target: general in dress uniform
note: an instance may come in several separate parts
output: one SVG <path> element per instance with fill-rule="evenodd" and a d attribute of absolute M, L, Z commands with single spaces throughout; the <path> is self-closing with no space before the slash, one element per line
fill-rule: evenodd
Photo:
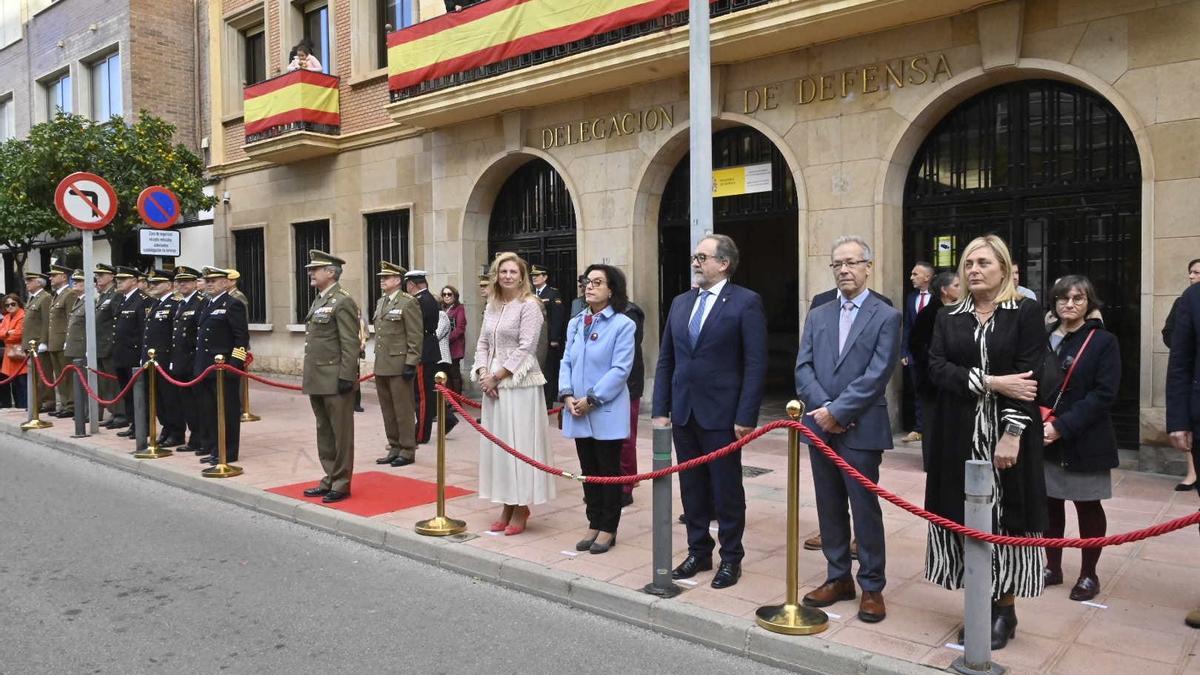
<path fill-rule="evenodd" d="M 95 317 L 96 331 L 97 364 L 100 371 L 110 375 L 116 373 L 112 357 L 117 313 L 120 298 L 115 287 L 113 266 L 99 262 L 93 271 L 97 292 Z M 123 405 L 119 402 L 109 407 L 111 417 L 101 425 L 107 428 L 122 428 L 129 425 L 129 421 L 123 414 Z M 110 400 L 118 394 L 117 380 L 102 376 L 97 379 L 98 393 L 101 399 Z"/>
<path fill-rule="evenodd" d="M 227 292 L 231 284 L 227 277 L 227 270 L 213 267 L 204 267 L 203 272 L 211 298 L 199 311 L 196 330 L 196 343 L 193 367 L 196 377 L 213 364 L 215 356 L 223 354 L 226 363 L 239 369 L 243 369 L 249 346 L 246 306 Z M 200 443 L 208 456 L 200 458 L 202 463 L 214 464 L 218 463 L 218 448 L 217 373 L 214 369 L 196 388 L 200 399 L 201 419 L 193 436 L 193 444 L 199 431 L 204 431 Z M 240 388 L 237 377 L 227 372 L 223 378 L 223 391 L 226 450 L 226 462 L 238 460 L 240 439 Z"/>
<path fill-rule="evenodd" d="M 133 371 L 141 365 L 142 350 L 141 345 L 150 298 L 139 287 L 139 271 L 129 267 L 117 266 L 114 276 L 118 285 L 116 320 L 114 329 L 113 364 L 118 380 L 118 389 L 123 391 L 131 379 Z M 132 389 L 123 399 L 124 417 L 128 420 L 135 419 Z M 128 430 L 118 433 L 119 436 L 133 437 L 134 429 L 132 424 Z"/>
<path fill-rule="evenodd" d="M 26 289 L 29 294 L 26 306 L 23 341 L 26 345 L 31 341 L 36 343 L 36 348 L 40 359 L 46 356 L 48 349 L 50 307 L 53 301 L 52 294 L 47 290 L 49 276 L 40 272 L 26 272 L 24 276 L 26 281 Z M 41 401 L 29 401 L 30 405 L 39 404 L 41 412 L 53 412 L 53 391 L 46 387 L 39 387 Z M 50 363 L 46 358 L 41 364 L 48 375 L 50 369 Z M 34 378 L 39 377 L 31 363 L 29 376 Z"/>
<path fill-rule="evenodd" d="M 376 340 L 374 370 L 376 387 L 379 397 L 387 441 L 387 456 L 375 460 L 379 464 L 390 464 L 397 467 L 413 463 L 416 449 L 416 430 L 413 383 L 421 357 L 423 338 L 423 324 L 421 307 L 417 300 L 400 288 L 406 270 L 398 265 L 383 260 L 378 275 L 382 292 L 373 316 Z"/>
<path fill-rule="evenodd" d="M 148 361 L 150 349 L 155 350 L 155 362 L 166 371 L 173 358 L 173 325 L 177 302 L 173 293 L 171 273 L 160 269 L 151 270 L 147 278 L 151 300 L 143 334 L 142 361 Z M 185 425 L 178 395 L 179 389 L 165 379 L 156 375 L 156 413 L 161 429 L 157 442 L 160 447 L 172 447 L 180 445 L 184 442 Z"/>
<path fill-rule="evenodd" d="M 177 266 L 174 271 L 174 285 L 178 299 L 173 314 L 170 360 L 163 365 L 176 381 L 189 382 L 198 374 L 195 369 L 198 318 L 205 299 L 197 290 L 197 280 L 201 274 L 198 270 L 185 266 Z M 188 431 L 186 443 L 181 449 L 204 455 L 210 454 L 200 441 L 204 434 L 198 431 L 202 422 L 201 401 L 197 387 L 180 387 L 175 390 L 184 425 Z"/>
<path fill-rule="evenodd" d="M 318 486 L 304 491 L 310 497 L 321 496 L 323 502 L 329 503 L 343 500 L 350 496 L 354 451 L 354 434 L 353 417 L 354 391 L 359 371 L 359 309 L 353 298 L 338 283 L 345 261 L 321 250 L 311 250 L 308 271 L 312 286 L 319 291 L 305 319 L 306 329 L 303 375 L 303 393 L 309 396 L 316 421 L 318 455 L 325 474 Z"/>
<path fill-rule="evenodd" d="M 50 369 L 48 376 L 52 381 L 58 379 L 68 362 L 64 351 L 69 315 L 76 298 L 76 294 L 67 282 L 72 273 L 72 268 L 53 264 L 49 275 L 52 293 L 55 299 L 51 302 L 47 345 L 47 353 Z M 69 378 L 63 378 L 51 396 L 56 399 L 54 416 L 61 418 L 73 416 L 73 384 Z"/>

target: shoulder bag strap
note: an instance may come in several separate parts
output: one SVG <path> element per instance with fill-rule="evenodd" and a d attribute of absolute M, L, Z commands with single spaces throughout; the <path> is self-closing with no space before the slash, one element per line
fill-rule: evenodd
<path fill-rule="evenodd" d="M 1084 342 L 1075 356 L 1073 361 L 1064 378 L 1052 409 L 1056 409 L 1059 402 L 1063 394 L 1067 388 L 1074 371 L 1097 329 L 1093 328 L 1086 337 Z"/>

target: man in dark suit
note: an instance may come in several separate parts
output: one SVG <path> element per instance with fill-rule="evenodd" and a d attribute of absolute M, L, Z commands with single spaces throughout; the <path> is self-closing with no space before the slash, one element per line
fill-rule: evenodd
<path fill-rule="evenodd" d="M 817 294 L 810 300 L 810 311 L 826 303 L 836 300 L 838 295 L 838 290 L 836 287 Z M 873 290 L 871 294 L 889 306 L 894 306 L 893 302 L 886 296 Z"/>
<path fill-rule="evenodd" d="M 142 362 L 149 360 L 149 350 L 155 350 L 155 360 L 164 370 L 168 370 L 173 357 L 172 349 L 174 320 L 177 302 L 173 293 L 172 274 L 164 270 L 156 269 L 150 272 L 147 279 L 151 299 L 143 333 Z M 179 389 L 159 376 L 156 382 L 156 414 L 161 427 L 157 444 L 163 447 L 173 447 L 183 444 L 185 431 L 182 408 L 179 402 Z"/>
<path fill-rule="evenodd" d="M 912 330 L 918 314 L 929 305 L 933 297 L 930 287 L 935 271 L 931 263 L 919 260 L 910 271 L 910 281 L 914 290 L 907 295 L 903 307 L 903 329 L 901 343 L 901 362 L 909 390 L 913 395 L 914 427 L 903 439 L 906 442 L 917 442 L 921 440 L 922 430 L 922 408 L 920 396 L 915 395 L 915 383 L 911 366 L 913 357 L 909 346 Z"/>
<path fill-rule="evenodd" d="M 200 311 L 197 321 L 197 335 L 193 370 L 197 376 L 215 363 L 214 356 L 223 355 L 227 364 L 243 370 L 249 344 L 246 306 L 227 292 L 233 285 L 227 278 L 228 270 L 212 267 L 204 267 L 203 273 L 211 298 Z M 198 386 L 203 421 L 201 427 L 205 432 L 202 442 L 206 455 L 199 462 L 215 465 L 219 460 L 217 371 L 213 371 Z M 226 462 L 234 462 L 239 458 L 241 401 L 239 381 L 234 374 L 226 372 L 223 377 L 222 393 L 225 426 Z"/>
<path fill-rule="evenodd" d="M 1192 461 L 1200 466 L 1200 446 L 1197 442 L 1197 437 L 1200 433 L 1200 356 L 1200 284 L 1192 284 L 1182 295 L 1176 306 L 1177 311 L 1173 327 L 1166 383 L 1166 424 L 1172 446 L 1181 451 L 1191 453 Z M 1200 608 L 1187 613 L 1185 624 L 1194 628 L 1200 628 Z"/>
<path fill-rule="evenodd" d="M 739 256 L 736 245 L 729 236 L 713 234 L 699 241 L 692 257 L 693 278 L 696 287 L 674 298 L 664 330 L 656 372 L 652 409 L 655 426 L 671 425 L 678 462 L 683 462 L 718 449 L 751 432 L 756 425 L 764 388 L 767 363 L 767 324 L 760 296 L 728 281 L 737 268 Z M 744 551 L 741 540 L 745 525 L 745 499 L 742 481 L 741 452 L 736 452 L 680 474 L 679 479 L 688 540 L 688 555 L 672 572 L 673 578 L 683 579 L 712 568 L 713 540 L 708 529 L 711 519 L 717 519 L 721 563 L 711 582 L 712 588 L 725 588 L 738 583 Z"/>
<path fill-rule="evenodd" d="M 149 298 L 138 287 L 138 271 L 132 267 L 115 267 L 115 279 L 118 286 L 118 292 L 116 317 L 112 358 L 118 381 L 118 390 L 124 390 L 132 377 L 133 370 L 141 366 L 142 351 L 141 347 Z M 134 437 L 135 427 L 132 423 L 134 416 L 133 389 L 124 398 L 125 419 L 132 421 L 129 428 L 116 435 L 125 437 Z"/>
<path fill-rule="evenodd" d="M 936 275 L 930 285 L 931 301 L 916 315 L 908 336 L 910 359 L 908 371 L 911 375 L 914 394 L 922 404 L 934 405 L 936 390 L 929 375 L 929 362 L 928 351 L 931 345 L 936 315 L 941 308 L 956 303 L 961 296 L 962 291 L 960 279 L 955 271 L 946 271 Z M 926 446 L 926 440 L 922 438 L 923 467 L 928 471 L 930 458 Z"/>
<path fill-rule="evenodd" d="M 557 288 L 548 286 L 548 272 L 543 268 L 535 265 L 531 267 L 530 277 L 535 293 L 542 302 L 545 310 L 548 346 L 542 367 L 546 380 L 545 391 L 547 406 L 553 406 L 558 396 L 557 386 L 560 367 L 564 347 L 569 308 L 564 302 L 561 293 Z"/>
<path fill-rule="evenodd" d="M 899 359 L 902 314 L 873 296 L 866 286 L 872 267 L 873 254 L 868 244 L 860 237 L 846 236 L 835 241 L 830 264 L 838 287 L 838 300 L 808 312 L 796 365 L 796 389 L 808 409 L 814 431 L 849 463 L 873 481 L 878 481 L 882 450 L 892 448 L 892 435 L 885 395 L 887 383 Z M 827 567 L 827 581 L 804 597 L 805 605 L 822 607 L 857 596 L 851 574 L 849 504 L 858 541 L 858 581 L 863 590 L 858 616 L 865 622 L 878 622 L 887 616 L 882 594 L 885 583 L 885 552 L 882 514 L 877 497 L 847 476 L 819 451 L 810 450 L 820 530 Z"/>
<path fill-rule="evenodd" d="M 1161 331 L 1164 344 L 1169 348 L 1171 347 L 1174 320 L 1177 314 L 1180 298 L 1177 298 L 1172 305 Z M 1188 272 L 1188 281 L 1189 285 L 1193 285 L 1200 284 L 1200 258 L 1190 260 L 1187 268 Z"/>
<path fill-rule="evenodd" d="M 175 267 L 174 284 L 178 300 L 173 315 L 171 345 L 171 357 L 166 369 L 175 380 L 189 382 L 198 374 L 194 371 L 199 311 L 203 298 L 196 288 L 200 271 L 183 265 Z M 184 426 L 187 431 L 186 444 L 180 449 L 208 455 L 200 440 L 205 434 L 198 431 L 202 421 L 198 387 L 182 387 L 177 390 Z"/>
<path fill-rule="evenodd" d="M 436 414 L 436 395 L 434 387 L 434 379 L 437 364 L 442 360 L 436 332 L 440 307 L 438 300 L 429 292 L 426 270 L 411 270 L 404 275 L 405 292 L 414 297 L 420 305 L 423 323 L 423 337 L 420 362 L 414 382 L 417 418 L 417 444 L 425 444 L 431 441 L 433 420 Z M 448 408 L 446 426 L 447 433 L 458 423 L 457 418 Z"/>

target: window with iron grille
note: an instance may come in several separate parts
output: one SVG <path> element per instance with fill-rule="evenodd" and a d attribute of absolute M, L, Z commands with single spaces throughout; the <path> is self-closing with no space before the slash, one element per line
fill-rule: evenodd
<path fill-rule="evenodd" d="M 236 268 L 241 275 L 237 285 L 248 300 L 247 314 L 249 323 L 267 323 L 266 283 L 264 231 L 261 227 L 260 228 L 234 231 Z"/>
<path fill-rule="evenodd" d="M 306 267 L 309 262 L 309 251 L 313 249 L 329 252 L 330 244 L 328 219 L 293 223 L 294 237 L 295 311 L 295 323 L 304 323 L 307 314 L 318 293 L 310 284 Z"/>
<path fill-rule="evenodd" d="M 409 223 L 410 215 L 407 209 L 366 215 L 367 231 L 367 253 L 366 268 L 368 279 L 368 302 L 363 311 L 368 315 L 372 312 L 380 296 L 380 290 L 375 277 L 380 261 L 386 261 L 399 264 L 407 269 L 409 265 Z"/>

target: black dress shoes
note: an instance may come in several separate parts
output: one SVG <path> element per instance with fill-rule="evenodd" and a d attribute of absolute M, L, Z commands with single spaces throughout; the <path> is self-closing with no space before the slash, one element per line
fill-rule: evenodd
<path fill-rule="evenodd" d="M 708 571 L 712 569 L 712 563 L 711 559 L 703 560 L 693 555 L 689 554 L 671 573 L 672 579 L 687 579 L 693 577 L 699 572 L 704 571 Z"/>
<path fill-rule="evenodd" d="M 303 494 L 307 497 L 315 497 L 327 495 L 331 490 L 324 488 L 318 486 L 304 490 Z"/>
<path fill-rule="evenodd" d="M 388 456 L 384 457 L 375 459 L 375 463 L 381 465 L 390 464 L 398 458 L 398 456 Z"/>
<path fill-rule="evenodd" d="M 448 435 L 459 422 L 458 418 L 456 416 L 449 417 L 446 424 L 445 433 Z"/>
<path fill-rule="evenodd" d="M 1081 576 L 1071 590 L 1069 596 L 1071 600 L 1080 602 L 1093 600 L 1099 592 L 1100 588 L 1099 583 L 1097 578 L 1085 576 Z"/>
<path fill-rule="evenodd" d="M 216 455 L 211 454 L 207 454 L 199 459 L 199 463 L 203 464 L 206 463 L 211 464 L 215 464 L 218 458 Z"/>
<path fill-rule="evenodd" d="M 200 447 L 193 447 L 192 450 L 196 455 L 209 455 L 214 454 L 207 449 Z"/>
<path fill-rule="evenodd" d="M 130 438 L 134 436 L 134 431 L 132 426 L 125 431 L 118 432 L 116 435 L 120 437 L 126 438 Z"/>
<path fill-rule="evenodd" d="M 119 429 L 129 427 L 131 423 L 127 418 L 121 417 L 116 417 L 112 422 L 109 428 L 115 429 Z"/>
<path fill-rule="evenodd" d="M 732 563 L 722 562 L 712 580 L 711 587 L 715 589 L 723 589 L 735 585 L 741 577 L 741 568 L 739 563 Z"/>
<path fill-rule="evenodd" d="M 394 467 L 401 467 L 409 465 L 414 463 L 416 459 L 402 457 L 398 457 L 390 462 L 390 465 Z"/>
<path fill-rule="evenodd" d="M 633 497 L 631 492 L 622 492 L 621 503 L 622 508 L 630 506 L 634 503 Z"/>
<path fill-rule="evenodd" d="M 350 492 L 340 492 L 330 490 L 322 498 L 322 503 L 332 503 L 342 501 L 350 497 Z"/>

